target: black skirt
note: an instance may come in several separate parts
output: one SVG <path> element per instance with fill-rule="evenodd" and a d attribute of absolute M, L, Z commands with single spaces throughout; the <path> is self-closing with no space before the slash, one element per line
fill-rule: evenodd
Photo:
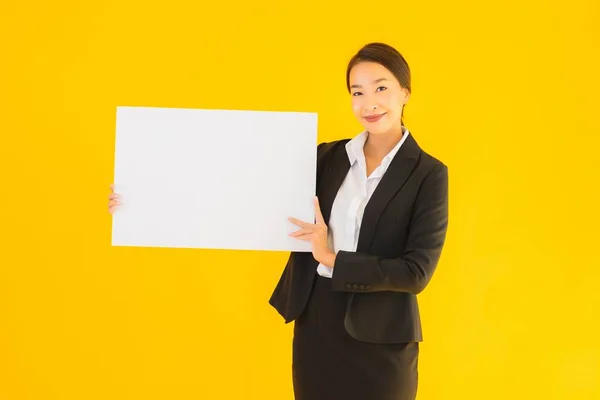
<path fill-rule="evenodd" d="M 348 293 L 333 291 L 331 287 L 331 279 L 316 275 L 314 286 L 306 310 L 295 322 L 293 344 L 293 380 L 295 400 L 415 400 L 417 391 L 419 342 L 391 344 L 377 344 L 358 341 L 348 334 L 344 326 L 344 317 Z"/>

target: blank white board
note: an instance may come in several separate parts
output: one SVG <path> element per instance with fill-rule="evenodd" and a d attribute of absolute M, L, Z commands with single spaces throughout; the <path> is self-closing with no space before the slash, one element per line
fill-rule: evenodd
<path fill-rule="evenodd" d="M 122 203 L 113 215 L 112 246 L 191 248 L 310 252 L 310 243 L 289 237 L 288 233 L 300 228 L 288 221 L 290 216 L 314 223 L 314 199 L 316 186 L 317 113 L 300 112 L 192 109 L 145 107 L 117 107 L 114 176 L 115 192 L 121 194 Z"/>

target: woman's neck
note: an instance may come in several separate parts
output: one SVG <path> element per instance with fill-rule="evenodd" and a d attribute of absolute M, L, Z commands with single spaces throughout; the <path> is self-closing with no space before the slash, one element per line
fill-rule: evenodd
<path fill-rule="evenodd" d="M 366 157 L 378 159 L 383 159 L 396 145 L 403 137 L 403 131 L 402 128 L 396 129 L 387 133 L 375 135 L 369 134 L 363 150 Z"/>

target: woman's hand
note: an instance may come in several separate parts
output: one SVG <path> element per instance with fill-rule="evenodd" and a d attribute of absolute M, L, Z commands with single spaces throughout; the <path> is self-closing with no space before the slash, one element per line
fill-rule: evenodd
<path fill-rule="evenodd" d="M 288 218 L 291 222 L 302 228 L 288 235 L 301 240 L 310 241 L 312 245 L 312 252 L 315 259 L 320 263 L 329 267 L 333 267 L 335 262 L 335 253 L 328 247 L 328 228 L 322 215 L 317 196 L 314 200 L 316 215 L 316 223 L 314 224 L 304 222 L 292 217 Z"/>
<path fill-rule="evenodd" d="M 111 215 L 117 210 L 121 203 L 120 198 L 121 200 L 121 198 L 120 194 L 114 193 L 114 185 L 110 185 L 111 193 L 109 196 L 108 210 Z"/>

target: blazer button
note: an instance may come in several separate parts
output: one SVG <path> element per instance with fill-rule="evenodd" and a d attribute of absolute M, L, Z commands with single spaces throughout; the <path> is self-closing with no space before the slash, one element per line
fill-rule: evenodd
<path fill-rule="evenodd" d="M 368 291 L 371 287 L 370 285 L 366 285 L 365 287 Z"/>
<path fill-rule="evenodd" d="M 347 285 L 346 283 L 346 288 L 349 289 L 353 288 L 352 287 L 352 285 L 348 283 Z"/>
<path fill-rule="evenodd" d="M 365 288 L 365 285 L 362 285 L 361 283 L 360 288 L 362 290 L 366 289 Z"/>
<path fill-rule="evenodd" d="M 353 289 L 356 289 L 354 290 L 358 289 L 358 285 L 356 284 L 354 284 L 353 287 Z"/>

